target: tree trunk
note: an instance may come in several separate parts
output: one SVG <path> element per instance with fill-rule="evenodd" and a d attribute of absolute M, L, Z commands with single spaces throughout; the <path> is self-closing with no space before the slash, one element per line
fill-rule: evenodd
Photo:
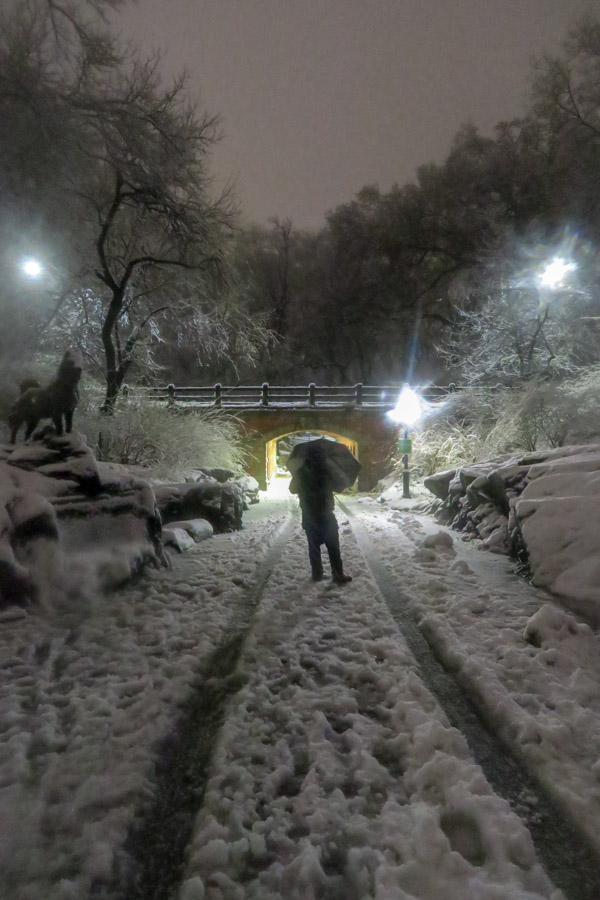
<path fill-rule="evenodd" d="M 117 398 L 121 387 L 122 381 L 119 377 L 118 372 L 114 371 L 106 373 L 106 389 L 104 402 L 101 407 L 101 412 L 105 415 L 113 415 Z"/>
<path fill-rule="evenodd" d="M 106 393 L 104 402 L 101 408 L 101 412 L 106 415 L 113 415 L 116 400 L 124 378 L 125 372 L 121 372 L 122 366 L 118 364 L 116 351 L 114 343 L 114 333 L 123 304 L 124 288 L 121 286 L 113 291 L 113 296 L 102 329 L 102 341 L 104 349 L 106 364 Z"/>

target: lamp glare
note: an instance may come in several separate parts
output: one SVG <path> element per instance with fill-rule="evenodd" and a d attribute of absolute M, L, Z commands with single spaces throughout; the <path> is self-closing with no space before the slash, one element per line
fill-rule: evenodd
<path fill-rule="evenodd" d="M 36 278 L 40 276 L 42 272 L 42 268 L 40 264 L 37 260 L 33 259 L 27 259 L 23 261 L 21 268 L 25 275 L 32 278 Z"/>
<path fill-rule="evenodd" d="M 395 408 L 386 413 L 395 423 L 410 426 L 416 423 L 423 414 L 424 404 L 422 399 L 417 392 L 410 388 L 405 386 L 402 390 L 398 398 Z"/>
<path fill-rule="evenodd" d="M 550 289 L 554 289 L 560 286 L 568 273 L 574 271 L 576 267 L 575 263 L 566 261 L 562 258 L 556 257 L 549 263 L 539 277 L 540 282 L 542 286 Z"/>

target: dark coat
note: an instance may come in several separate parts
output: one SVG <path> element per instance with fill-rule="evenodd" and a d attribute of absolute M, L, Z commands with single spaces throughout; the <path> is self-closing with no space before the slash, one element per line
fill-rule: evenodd
<path fill-rule="evenodd" d="M 332 484 L 323 462 L 319 457 L 309 457 L 291 480 L 290 487 L 290 492 L 298 495 L 302 513 L 302 523 L 304 527 L 328 520 L 333 513 L 335 503 Z"/>

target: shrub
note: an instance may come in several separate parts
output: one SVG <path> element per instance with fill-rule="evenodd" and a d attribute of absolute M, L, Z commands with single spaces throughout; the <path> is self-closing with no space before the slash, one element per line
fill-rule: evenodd
<path fill-rule="evenodd" d="M 576 377 L 568 380 L 564 385 L 563 392 L 575 415 L 570 424 L 568 439 L 569 443 L 576 443 L 597 440 L 600 436 L 600 405 L 598 401 L 600 394 L 600 365 L 594 365 L 580 371 Z"/>
<path fill-rule="evenodd" d="M 414 437 L 411 468 L 414 475 L 423 478 L 437 471 L 454 468 L 481 459 L 485 446 L 477 434 L 467 431 L 449 423 L 445 424 L 440 424 L 425 429 Z"/>
<path fill-rule="evenodd" d="M 179 409 L 172 409 L 150 402 L 138 393 L 119 398 L 113 416 L 104 416 L 98 412 L 103 394 L 100 386 L 87 384 L 77 416 L 76 426 L 87 438 L 98 459 L 130 465 L 151 466 L 157 475 L 168 477 L 180 477 L 184 472 L 204 466 L 224 466 L 240 472 L 243 468 L 245 455 L 236 420 L 218 410 L 191 411 Z"/>
<path fill-rule="evenodd" d="M 437 471 L 453 468 L 479 460 L 488 453 L 486 438 L 495 421 L 494 397 L 492 389 L 466 388 L 448 396 L 444 403 L 432 411 L 422 424 L 421 428 L 413 434 L 413 451 L 411 466 L 413 473 L 418 477 L 425 477 Z"/>
<path fill-rule="evenodd" d="M 506 389 L 499 395 L 497 424 L 489 431 L 486 442 L 489 447 L 498 452 L 508 452 L 514 450 L 534 451 L 542 446 L 558 447 L 564 444 L 571 429 L 578 419 L 579 412 L 566 394 L 564 383 L 552 381 L 546 382 L 532 381 L 511 390 Z"/>

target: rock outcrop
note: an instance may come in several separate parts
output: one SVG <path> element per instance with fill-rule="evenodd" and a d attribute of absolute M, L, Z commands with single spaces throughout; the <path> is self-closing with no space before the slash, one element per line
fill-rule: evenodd
<path fill-rule="evenodd" d="M 203 518 L 209 521 L 216 532 L 232 532 L 242 527 L 243 494 L 240 486 L 231 482 L 221 483 L 214 480 L 207 480 L 189 484 L 157 484 L 153 486 L 159 511 L 164 523 L 197 518 Z"/>
<path fill-rule="evenodd" d="M 152 489 L 146 482 L 96 461 L 81 435 L 75 433 L 61 437 L 50 435 L 31 443 L 19 445 L 0 445 L 0 604 L 17 603 L 25 605 L 31 600 L 51 600 L 57 595 L 89 585 L 101 588 L 114 587 L 148 564 L 167 565 L 161 537 L 161 521 Z"/>
<path fill-rule="evenodd" d="M 212 525 L 205 519 L 193 519 L 184 521 L 170 522 L 163 530 L 162 535 L 163 543 L 167 546 L 172 547 L 179 552 L 183 552 L 198 543 L 212 536 L 214 532 Z"/>
<path fill-rule="evenodd" d="M 215 467 L 211 468 L 206 467 L 196 470 L 194 477 L 186 478 L 186 483 L 197 483 L 216 482 L 223 485 L 237 485 L 242 489 L 243 505 L 244 510 L 249 508 L 249 504 L 259 503 L 259 483 L 255 478 L 247 474 L 237 475 L 230 469 L 222 467 Z"/>
<path fill-rule="evenodd" d="M 481 540 L 483 546 L 493 552 L 509 554 L 528 563 L 534 583 L 560 596 L 569 606 L 600 626 L 600 444 L 589 444 L 539 451 L 437 473 L 425 479 L 425 485 L 438 499 L 436 517 L 439 521 L 465 532 L 467 536 Z"/>

